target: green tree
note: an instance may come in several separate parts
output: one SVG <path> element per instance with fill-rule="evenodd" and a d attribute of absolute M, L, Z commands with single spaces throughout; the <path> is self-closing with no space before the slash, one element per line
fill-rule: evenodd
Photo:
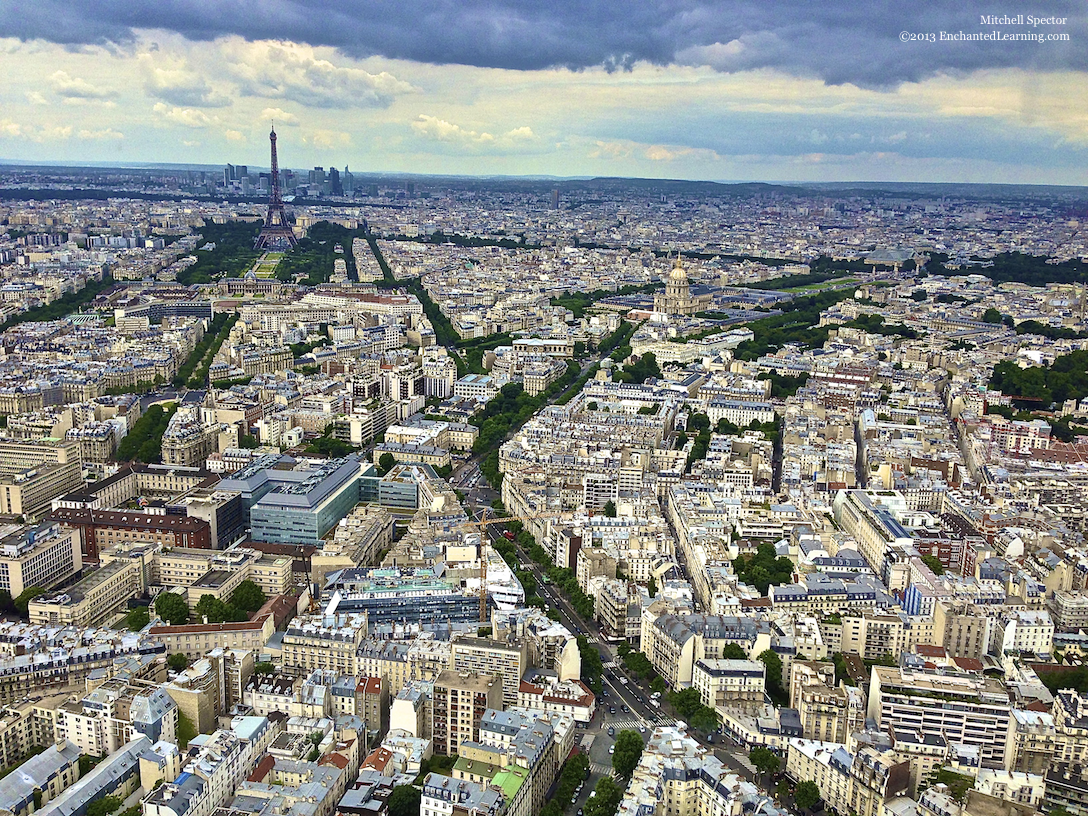
<path fill-rule="evenodd" d="M 267 675 L 275 673 L 275 668 L 273 662 L 264 661 L 255 663 L 254 668 L 254 673 L 260 675 Z"/>
<path fill-rule="evenodd" d="M 625 788 L 618 785 L 609 775 L 600 779 L 594 789 L 595 795 L 588 800 L 584 808 L 584 816 L 613 816 L 622 800 Z"/>
<path fill-rule="evenodd" d="M 5 589 L 0 589 L 0 613 L 12 612 L 14 608 L 14 601 L 9 591 Z"/>
<path fill-rule="evenodd" d="M 87 806 L 86 812 L 86 816 L 108 816 L 118 810 L 123 802 L 119 796 L 109 795 L 93 801 Z"/>
<path fill-rule="evenodd" d="M 658 587 L 655 578 L 651 575 L 647 582 L 647 591 L 651 598 L 655 597 L 658 593 Z"/>
<path fill-rule="evenodd" d="M 937 557 L 931 554 L 922 554 L 921 559 L 926 566 L 930 568 L 933 573 L 938 576 L 942 575 L 944 572 L 944 566 Z"/>
<path fill-rule="evenodd" d="M 422 793 L 412 785 L 401 785 L 394 788 L 387 801 L 387 816 L 417 816 L 420 811 Z"/>
<path fill-rule="evenodd" d="M 743 647 L 736 643 L 729 643 L 722 649 L 722 659 L 747 660 L 748 656 Z"/>
<path fill-rule="evenodd" d="M 749 754 L 749 758 L 753 766 L 759 773 L 763 774 L 765 778 L 769 778 L 773 774 L 779 769 L 781 763 L 779 757 L 768 748 L 764 746 L 757 746 L 752 749 Z"/>
<path fill-rule="evenodd" d="M 783 686 L 782 673 L 782 660 L 774 651 L 767 649 L 757 657 L 766 667 L 766 685 L 768 694 L 778 705 L 788 705 L 788 697 Z"/>
<path fill-rule="evenodd" d="M 188 659 L 186 655 L 181 653 L 175 653 L 168 656 L 167 661 L 169 667 L 174 670 L 180 672 L 187 668 L 188 664 Z"/>
<path fill-rule="evenodd" d="M 130 631 L 135 632 L 139 631 L 146 627 L 150 621 L 150 615 L 147 607 L 140 606 L 130 611 L 126 616 L 126 625 Z"/>
<path fill-rule="evenodd" d="M 626 729 L 619 732 L 615 742 L 615 749 L 612 760 L 613 769 L 622 777 L 629 777 L 637 766 L 642 754 L 644 744 L 639 732 L 632 730 Z"/>
<path fill-rule="evenodd" d="M 28 614 L 28 607 L 31 600 L 44 594 L 46 590 L 40 587 L 28 587 L 21 592 L 13 601 L 13 605 L 17 613 L 25 618 Z"/>
<path fill-rule="evenodd" d="M 573 355 L 576 359 L 580 359 L 585 356 L 586 350 L 586 344 L 581 341 L 574 342 Z"/>
<path fill-rule="evenodd" d="M 806 811 L 810 811 L 820 800 L 820 792 L 819 788 L 815 782 L 811 780 L 804 780 L 798 784 L 794 796 L 794 800 L 796 805 Z"/>
<path fill-rule="evenodd" d="M 1000 324 L 1002 321 L 1002 315 L 1000 311 L 995 308 L 991 307 L 985 310 L 982 316 L 982 321 L 991 324 Z"/>
<path fill-rule="evenodd" d="M 242 610 L 251 615 L 261 608 L 267 600 L 265 594 L 256 583 L 248 579 L 241 582 L 231 595 L 230 605 Z"/>
<path fill-rule="evenodd" d="M 163 592 L 157 596 L 154 606 L 156 614 L 171 625 L 183 625 L 189 622 L 189 608 L 187 602 L 178 595 L 172 592 Z"/>
<path fill-rule="evenodd" d="M 378 468 L 380 474 L 384 475 L 393 469 L 396 463 L 395 457 L 390 452 L 385 452 L 379 457 Z"/>
<path fill-rule="evenodd" d="M 208 623 L 221 623 L 231 619 L 231 611 L 227 605 L 223 603 L 220 599 L 210 594 L 203 594 L 199 600 L 194 610 L 198 620 L 206 619 Z"/>
<path fill-rule="evenodd" d="M 613 518 L 617 517 L 617 509 L 615 504 L 612 500 L 608 500 L 605 504 L 603 509 L 603 513 L 606 517 Z"/>

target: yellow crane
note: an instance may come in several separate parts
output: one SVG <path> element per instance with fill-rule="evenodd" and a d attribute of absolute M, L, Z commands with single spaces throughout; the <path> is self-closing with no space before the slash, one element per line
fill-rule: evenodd
<path fill-rule="evenodd" d="M 491 518 L 487 517 L 487 508 L 483 508 L 481 520 L 465 522 L 456 529 L 473 528 L 478 530 L 480 537 L 479 555 L 480 561 L 480 588 L 479 592 L 480 622 L 487 623 L 487 560 L 484 549 L 484 537 L 486 528 L 491 525 L 532 520 L 543 518 L 560 518 L 561 514 L 552 512 L 515 516 L 498 516 Z"/>

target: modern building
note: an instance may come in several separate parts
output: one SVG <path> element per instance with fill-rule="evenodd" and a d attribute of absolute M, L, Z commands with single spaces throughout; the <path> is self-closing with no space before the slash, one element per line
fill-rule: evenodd
<path fill-rule="evenodd" d="M 487 709 L 502 710 L 503 685 L 501 676 L 495 675 L 486 676 L 447 670 L 440 673 L 434 682 L 434 694 L 432 704 L 432 737 L 434 754 L 446 755 L 456 754 L 461 744 L 466 741 L 476 742 L 480 741 L 480 723 Z"/>
<path fill-rule="evenodd" d="M 11 531 L 0 531 L 4 535 L 0 540 L 0 589 L 7 590 L 13 598 L 19 596 L 28 586 L 49 589 L 77 574 L 82 568 L 81 536 L 78 529 L 54 523 L 44 523 L 33 527 L 19 527 Z"/>
<path fill-rule="evenodd" d="M 1011 715 L 1009 693 L 1003 683 L 980 674 L 928 671 L 873 666 L 868 694 L 867 716 L 875 721 L 880 728 L 898 731 L 914 730 L 923 735 L 940 736 L 948 742 L 977 746 L 982 767 L 997 768 L 1004 767 Z"/>
<path fill-rule="evenodd" d="M 134 560 L 119 560 L 111 562 L 88 574 L 75 584 L 58 591 L 38 596 L 29 602 L 29 618 L 32 623 L 68 626 L 91 626 L 101 623 L 126 604 L 128 600 L 142 594 L 147 588 L 146 577 L 141 562 Z"/>
<path fill-rule="evenodd" d="M 281 466 L 293 462 L 289 457 L 263 456 L 219 483 L 218 488 L 241 493 L 243 513 L 250 526 L 252 539 L 276 543 L 317 544 L 360 500 L 359 478 L 367 467 L 356 454 L 340 459 L 334 459 L 309 467 L 285 470 Z"/>
<path fill-rule="evenodd" d="M 366 613 L 371 624 L 421 624 L 425 622 L 466 622 L 479 620 L 479 596 L 477 592 L 465 592 L 459 582 L 439 576 L 433 568 L 402 569 L 394 568 L 369 568 L 359 567 L 342 570 L 330 576 L 322 594 L 330 599 L 326 610 L 340 614 Z"/>

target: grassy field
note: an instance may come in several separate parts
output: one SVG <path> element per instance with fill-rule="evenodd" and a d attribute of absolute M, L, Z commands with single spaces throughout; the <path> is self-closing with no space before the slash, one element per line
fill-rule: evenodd
<path fill-rule="evenodd" d="M 784 289 L 780 291 L 791 293 L 804 293 L 809 294 L 819 292 L 839 286 L 857 283 L 857 278 L 840 278 L 826 281 L 822 283 Z"/>

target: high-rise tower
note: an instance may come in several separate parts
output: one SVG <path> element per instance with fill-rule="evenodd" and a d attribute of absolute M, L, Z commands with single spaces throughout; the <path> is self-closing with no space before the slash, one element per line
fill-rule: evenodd
<path fill-rule="evenodd" d="M 287 218 L 281 195 L 276 142 L 277 137 L 273 127 L 270 133 L 271 153 L 271 161 L 270 196 L 268 209 L 263 227 L 255 242 L 254 248 L 260 250 L 283 249 L 297 245 L 297 240 Z"/>

